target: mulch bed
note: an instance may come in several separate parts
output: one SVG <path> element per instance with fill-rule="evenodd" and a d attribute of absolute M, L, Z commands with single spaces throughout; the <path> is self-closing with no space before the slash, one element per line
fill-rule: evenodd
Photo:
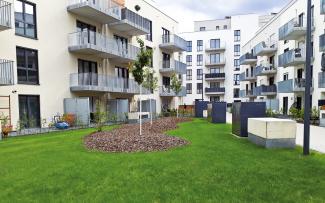
<path fill-rule="evenodd" d="M 97 150 L 107 152 L 144 152 L 161 151 L 165 151 L 172 148 L 183 146 L 189 144 L 189 142 L 178 137 L 170 136 L 162 134 L 166 131 L 176 129 L 178 123 L 192 121 L 188 118 L 162 118 L 164 119 L 154 120 L 152 127 L 148 121 L 142 125 L 142 136 L 139 135 L 139 124 L 127 124 L 123 125 L 119 128 L 112 130 L 113 131 L 95 133 L 85 137 L 84 142 L 87 149 L 92 150 Z"/>

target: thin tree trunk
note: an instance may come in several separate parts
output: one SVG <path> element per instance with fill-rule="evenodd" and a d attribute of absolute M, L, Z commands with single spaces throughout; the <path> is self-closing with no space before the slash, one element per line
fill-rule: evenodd
<path fill-rule="evenodd" d="M 139 112 L 140 116 L 139 120 L 140 126 L 140 135 L 142 135 L 142 98 L 141 100 L 142 94 L 142 83 L 140 86 L 140 99 L 139 97 L 140 103 L 140 114 Z"/>
<path fill-rule="evenodd" d="M 152 125 L 153 124 L 153 120 L 152 116 L 153 116 L 152 112 L 152 108 L 151 99 L 149 100 L 150 104 L 150 120 L 151 118 L 150 124 Z"/>
<path fill-rule="evenodd" d="M 178 119 L 179 115 L 178 112 L 179 114 L 178 108 L 178 104 L 177 106 L 178 102 L 178 96 L 175 101 L 176 105 L 177 117 Z M 176 102 L 176 100 L 177 100 L 177 101 Z"/>

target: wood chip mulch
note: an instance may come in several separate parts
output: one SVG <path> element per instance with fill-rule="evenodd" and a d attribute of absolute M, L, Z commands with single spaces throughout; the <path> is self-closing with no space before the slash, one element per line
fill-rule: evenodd
<path fill-rule="evenodd" d="M 154 120 L 152 127 L 148 121 L 142 125 L 142 136 L 139 135 L 139 124 L 127 124 L 123 125 L 119 128 L 106 132 L 95 133 L 85 137 L 84 139 L 84 143 L 87 149 L 91 150 L 95 150 L 107 152 L 144 152 L 161 151 L 165 151 L 172 148 L 183 146 L 189 144 L 189 142 L 178 137 L 170 136 L 162 134 L 166 131 L 176 129 L 178 123 L 191 121 L 191 119 L 185 118 L 162 118 L 164 119 Z"/>

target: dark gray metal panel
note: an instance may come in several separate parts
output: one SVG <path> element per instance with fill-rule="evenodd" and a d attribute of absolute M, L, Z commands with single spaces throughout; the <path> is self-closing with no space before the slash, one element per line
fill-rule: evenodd
<path fill-rule="evenodd" d="M 207 106 L 209 102 L 205 101 L 195 101 L 195 117 L 198 118 L 203 118 L 203 111 L 206 110 L 207 110 Z"/>
<path fill-rule="evenodd" d="M 227 103 L 225 102 L 215 102 L 213 103 L 212 104 L 212 123 L 226 123 L 226 117 Z"/>
<path fill-rule="evenodd" d="M 64 99 L 64 113 L 68 114 L 68 113 L 76 115 L 78 123 L 84 125 L 89 125 L 90 123 L 90 115 L 89 98 L 68 98 Z"/>

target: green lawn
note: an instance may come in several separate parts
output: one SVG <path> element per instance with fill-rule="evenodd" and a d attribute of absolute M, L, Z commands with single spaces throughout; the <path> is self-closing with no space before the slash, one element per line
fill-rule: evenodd
<path fill-rule="evenodd" d="M 309 157 L 301 157 L 301 149 L 293 150 L 266 150 L 255 146 L 244 139 L 239 139 L 230 135 L 231 125 L 213 125 L 201 120 L 196 120 L 190 123 L 183 123 L 179 129 L 168 134 L 180 136 L 190 141 L 192 145 L 165 152 L 126 154 L 109 154 L 97 152 L 89 152 L 83 147 L 82 138 L 94 130 L 89 129 L 62 133 L 54 133 L 44 136 L 33 136 L 10 139 L 0 143 L 0 202 L 166 202 L 289 202 L 325 202 L 325 155 L 315 154 Z"/>

